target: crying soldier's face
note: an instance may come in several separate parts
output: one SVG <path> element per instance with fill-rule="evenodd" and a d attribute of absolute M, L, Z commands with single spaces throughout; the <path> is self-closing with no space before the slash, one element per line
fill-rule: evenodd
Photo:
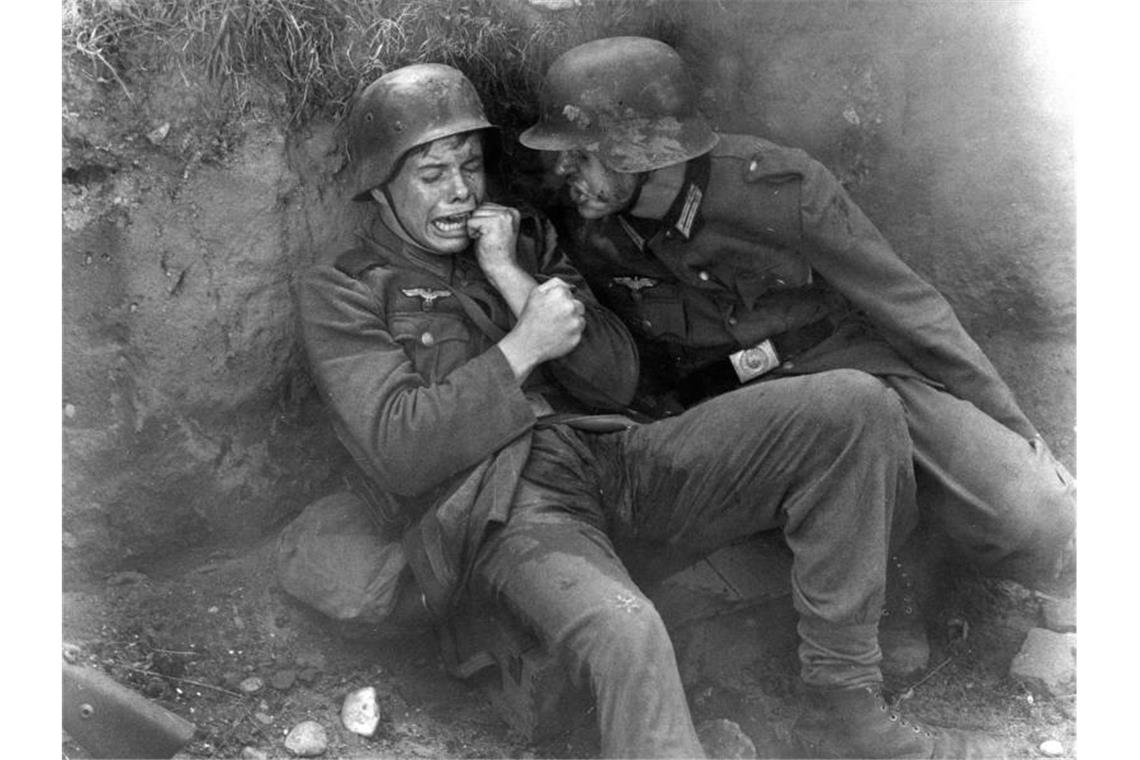
<path fill-rule="evenodd" d="M 420 248 L 439 255 L 452 255 L 466 249 L 470 242 L 466 223 L 472 211 L 483 202 L 486 191 L 482 138 L 480 132 L 468 132 L 434 141 L 423 148 L 409 152 L 396 176 L 388 183 L 388 193 L 398 224 L 389 226 Z M 382 196 L 380 190 L 374 190 L 373 194 L 379 201 Z"/>
<path fill-rule="evenodd" d="M 554 169 L 556 175 L 560 176 L 567 187 L 571 199 L 582 217 L 588 219 L 598 219 L 620 212 L 628 207 L 636 194 L 638 179 L 636 174 L 625 174 L 614 171 L 603 164 L 596 154 L 578 149 L 559 152 Z"/>

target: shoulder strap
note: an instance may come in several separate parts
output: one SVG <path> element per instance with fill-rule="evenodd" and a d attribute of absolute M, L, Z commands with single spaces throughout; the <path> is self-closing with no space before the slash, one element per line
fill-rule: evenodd
<path fill-rule="evenodd" d="M 373 246 L 362 245 L 339 254 L 334 263 L 334 267 L 346 275 L 359 280 L 366 271 L 372 268 L 383 265 L 388 263 Z"/>

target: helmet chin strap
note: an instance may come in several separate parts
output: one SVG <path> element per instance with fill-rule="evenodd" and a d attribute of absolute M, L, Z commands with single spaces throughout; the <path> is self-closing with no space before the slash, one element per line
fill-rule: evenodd
<path fill-rule="evenodd" d="M 641 172 L 636 175 L 636 182 L 634 190 L 630 198 L 623 211 L 627 213 L 633 210 L 636 206 L 640 198 L 643 188 L 648 181 L 650 172 Z"/>
<path fill-rule="evenodd" d="M 392 216 L 399 228 L 398 232 L 402 233 L 402 237 L 408 242 L 418 247 L 422 247 L 408 229 L 405 225 L 398 212 L 390 193 L 388 184 L 386 181 L 380 188 L 388 208 Z"/>

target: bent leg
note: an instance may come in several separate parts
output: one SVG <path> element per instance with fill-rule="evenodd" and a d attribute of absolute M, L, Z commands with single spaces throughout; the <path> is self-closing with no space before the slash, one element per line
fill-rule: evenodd
<path fill-rule="evenodd" d="M 1033 586 L 1048 580 L 1055 564 L 1075 529 L 1075 484 L 1065 468 L 1044 448 L 1023 438 L 971 405 L 918 379 L 886 376 L 883 380 L 900 396 L 906 409 L 917 469 L 925 486 L 929 482 L 934 488 L 924 488 L 922 510 L 952 539 L 956 548 L 986 571 Z"/>
<path fill-rule="evenodd" d="M 609 757 L 704 757 L 691 721 L 670 638 L 654 605 L 630 579 L 597 520 L 583 518 L 584 504 L 558 505 L 560 495 L 524 480 L 520 485 L 510 522 L 495 531 L 481 548 L 472 581 L 478 591 L 499 602 L 563 657 L 575 682 L 589 681 L 595 696 L 602 739 L 602 755 Z"/>
<path fill-rule="evenodd" d="M 910 444 L 900 402 L 879 380 L 862 372 L 843 370 L 753 384 L 705 402 L 679 416 L 608 437 L 598 459 L 610 467 L 608 491 L 619 494 L 619 532 L 643 541 L 704 554 L 762 530 L 781 528 L 794 555 L 792 574 L 793 601 L 800 616 L 801 658 L 807 683 L 855 686 L 880 681 L 877 625 L 884 594 L 887 550 L 896 506 L 913 513 L 913 475 Z"/>

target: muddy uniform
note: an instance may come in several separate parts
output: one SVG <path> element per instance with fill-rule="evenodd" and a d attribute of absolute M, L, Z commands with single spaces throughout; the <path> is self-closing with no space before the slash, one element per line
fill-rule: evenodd
<path fill-rule="evenodd" d="M 518 261 L 539 280 L 555 276 L 578 286 L 588 322 L 580 345 L 569 355 L 540 367 L 520 388 L 483 317 L 504 331 L 514 323 L 510 311 L 468 254 L 437 258 L 418 253 L 377 222 L 362 248 L 308 271 L 300 284 L 303 336 L 313 372 L 341 438 L 388 500 L 387 520 L 402 530 L 404 551 L 431 608 L 444 615 L 459 593 L 485 594 L 502 602 L 563 656 L 573 677 L 591 684 L 596 698 L 605 755 L 700 757 L 668 637 L 659 615 L 618 558 L 615 544 L 636 544 L 696 557 L 754 532 L 781 527 L 793 552 L 793 600 L 800 614 L 802 671 L 809 684 L 857 685 L 879 681 L 876 623 L 882 601 L 888 533 L 894 510 L 912 508 L 913 486 L 906 429 L 897 399 L 867 374 L 840 371 L 750 387 L 668 420 L 607 433 L 579 429 L 543 415 L 576 399 L 576 408 L 619 408 L 633 395 L 637 356 L 628 332 L 612 314 L 597 305 L 579 275 L 567 265 L 545 226 L 524 217 Z"/>
<path fill-rule="evenodd" d="M 645 379 L 679 391 L 686 404 L 741 387 L 742 380 L 757 383 L 840 368 L 859 369 L 877 376 L 898 394 L 906 409 L 920 484 L 930 486 L 930 511 L 960 547 L 985 566 L 1025 581 L 1036 579 L 1074 529 L 1074 498 L 1071 478 L 1052 457 L 987 358 L 961 326 L 945 299 L 903 263 L 830 173 L 800 150 L 784 148 L 751 136 L 725 134 L 713 150 L 687 163 L 684 185 L 662 221 L 616 215 L 591 222 L 569 213 L 569 253 L 602 302 L 620 315 L 640 341 Z"/>

